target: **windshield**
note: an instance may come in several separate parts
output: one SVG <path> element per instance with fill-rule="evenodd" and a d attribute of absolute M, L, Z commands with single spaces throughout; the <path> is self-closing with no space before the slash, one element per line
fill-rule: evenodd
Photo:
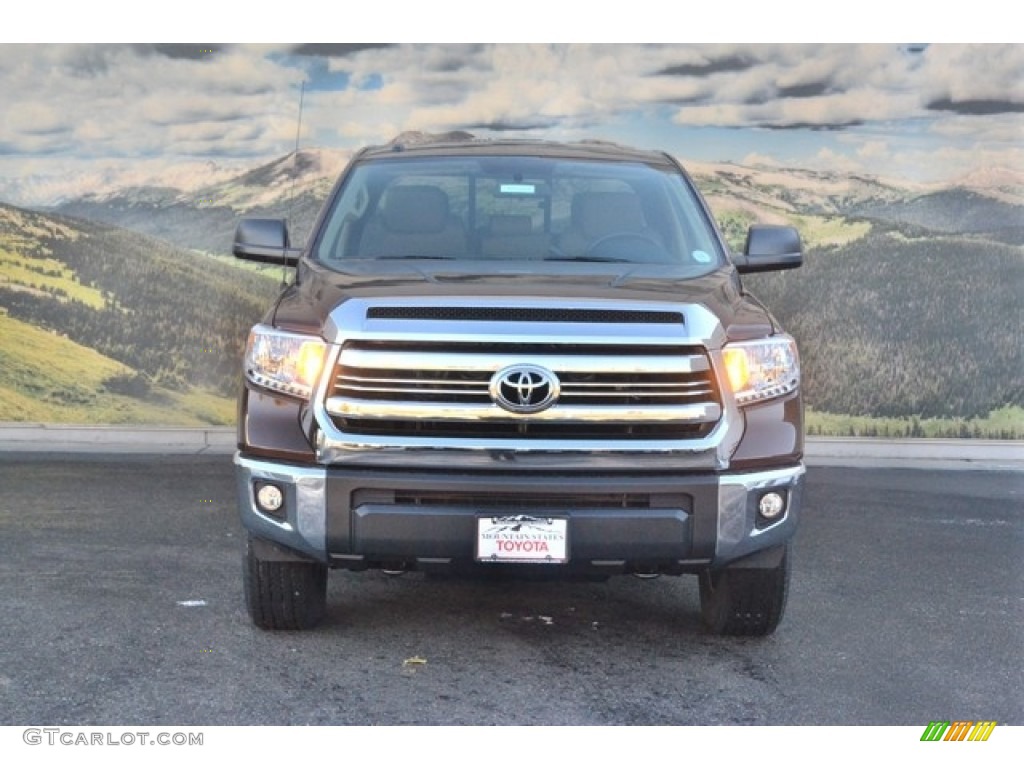
<path fill-rule="evenodd" d="M 312 252 L 315 258 L 328 265 L 354 260 L 401 259 L 540 261 L 572 261 L 676 264 L 713 270 L 724 263 L 720 248 L 687 180 L 675 170 L 633 163 L 518 156 L 462 157 L 384 158 L 360 163 L 350 172 L 331 209 Z"/>

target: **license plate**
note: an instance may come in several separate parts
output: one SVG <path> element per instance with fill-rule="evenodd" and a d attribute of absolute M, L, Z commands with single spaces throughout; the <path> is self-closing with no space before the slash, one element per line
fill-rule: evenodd
<path fill-rule="evenodd" d="M 483 562 L 557 563 L 568 562 L 568 518 L 554 518 L 519 514 L 515 515 L 479 517 L 477 529 L 477 560 Z"/>

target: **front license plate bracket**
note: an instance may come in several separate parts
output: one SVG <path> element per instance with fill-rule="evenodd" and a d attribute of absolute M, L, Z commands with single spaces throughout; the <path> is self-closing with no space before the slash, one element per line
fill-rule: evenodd
<path fill-rule="evenodd" d="M 488 514 L 477 517 L 476 558 L 477 562 L 562 564 L 567 563 L 569 558 L 568 533 L 568 517 L 517 514 L 503 515 Z"/>

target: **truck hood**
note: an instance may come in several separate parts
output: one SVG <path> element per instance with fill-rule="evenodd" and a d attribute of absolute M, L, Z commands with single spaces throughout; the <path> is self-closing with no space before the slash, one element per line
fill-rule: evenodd
<path fill-rule="evenodd" d="M 597 264 L 574 262 L 531 263 L 528 269 L 518 269 L 508 263 L 482 262 L 354 262 L 341 270 L 330 269 L 304 259 L 300 264 L 295 283 L 285 288 L 269 320 L 280 328 L 319 336 L 329 313 L 346 299 L 478 297 L 551 299 L 570 306 L 575 299 L 701 304 L 717 316 L 730 340 L 757 338 L 772 334 L 778 328 L 767 309 L 751 295 L 742 291 L 732 266 L 704 274 L 679 266 L 632 264 Z"/>

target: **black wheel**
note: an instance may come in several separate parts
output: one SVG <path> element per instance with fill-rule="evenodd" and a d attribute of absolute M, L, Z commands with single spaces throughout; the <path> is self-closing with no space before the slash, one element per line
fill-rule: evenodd
<path fill-rule="evenodd" d="M 706 571 L 700 575 L 700 593 L 702 620 L 706 628 L 715 634 L 738 636 L 762 636 L 770 634 L 776 629 L 783 615 L 787 598 L 790 573 L 789 548 L 786 544 L 779 565 L 771 568 L 729 568 L 718 571 Z"/>
<path fill-rule="evenodd" d="M 247 607 L 254 624 L 262 629 L 281 630 L 307 629 L 316 626 L 324 617 L 326 610 L 327 567 L 319 563 L 295 560 L 262 560 L 256 555 L 251 537 L 247 542 L 243 565 L 243 577 Z"/>

